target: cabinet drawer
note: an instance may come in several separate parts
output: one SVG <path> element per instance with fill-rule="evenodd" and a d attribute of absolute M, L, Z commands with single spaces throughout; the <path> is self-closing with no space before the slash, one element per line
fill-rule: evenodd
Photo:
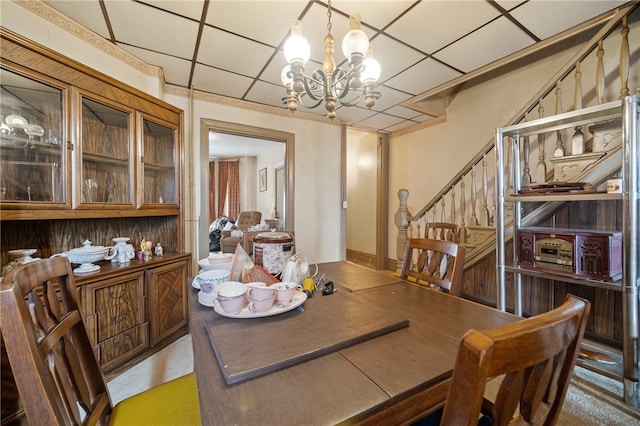
<path fill-rule="evenodd" d="M 142 275 L 133 277 L 131 279 L 114 284 L 100 286 L 91 288 L 93 292 L 94 306 L 103 309 L 110 306 L 114 306 L 123 303 L 129 302 L 137 299 L 144 294 L 144 288 L 142 280 Z"/>
<path fill-rule="evenodd" d="M 97 357 L 102 368 L 106 370 L 117 365 L 126 360 L 134 356 L 148 347 L 148 323 L 144 323 L 129 330 L 115 336 L 98 344 L 95 348 Z"/>
<path fill-rule="evenodd" d="M 96 313 L 93 319 L 94 325 L 96 332 L 96 342 L 101 342 L 145 322 L 145 309 L 146 297 L 141 297 L 134 300 L 126 301 L 117 305 L 109 307 Z M 89 317 L 86 322 L 90 322 Z"/>

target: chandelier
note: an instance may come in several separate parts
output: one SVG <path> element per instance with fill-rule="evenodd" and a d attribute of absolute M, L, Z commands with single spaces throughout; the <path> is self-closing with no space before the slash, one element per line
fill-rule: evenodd
<path fill-rule="evenodd" d="M 315 108 L 323 102 L 327 111 L 326 116 L 331 119 L 336 118 L 336 109 L 338 105 L 350 107 L 355 106 L 364 98 L 364 104 L 369 110 L 382 95 L 374 89 L 381 72 L 380 64 L 374 59 L 367 35 L 360 28 L 360 15 L 350 15 L 350 30 L 345 36 L 342 43 L 342 51 L 348 62 L 348 70 L 337 67 L 333 56 L 335 40 L 331 34 L 331 0 L 329 0 L 327 7 L 327 34 L 324 39 L 325 49 L 325 58 L 321 69 L 317 69 L 309 76 L 304 74 L 306 62 L 310 59 L 310 46 L 301 33 L 301 22 L 297 20 L 291 22 L 291 34 L 284 46 L 284 54 L 288 64 L 281 73 L 282 82 L 286 89 L 287 95 L 283 100 L 290 112 L 296 112 L 299 104 L 309 108 Z M 306 95 L 308 104 L 302 102 Z"/>

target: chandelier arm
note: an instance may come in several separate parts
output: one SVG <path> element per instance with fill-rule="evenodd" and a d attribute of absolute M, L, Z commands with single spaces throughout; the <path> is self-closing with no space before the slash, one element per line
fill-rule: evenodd
<path fill-rule="evenodd" d="M 326 76 L 319 69 L 313 72 L 312 76 L 303 75 L 303 83 L 305 91 L 301 93 L 305 93 L 313 100 L 318 102 L 317 106 L 320 102 L 324 100 L 327 92 L 327 83 Z M 320 96 L 315 95 L 319 90 L 320 92 Z"/>
<path fill-rule="evenodd" d="M 325 99 L 320 99 L 311 104 L 305 104 L 303 101 L 303 97 L 301 96 L 299 96 L 298 101 L 299 104 L 306 108 L 311 109 L 318 107 L 324 100 Z"/>
<path fill-rule="evenodd" d="M 337 99 L 341 106 L 350 107 L 357 106 L 357 105 L 362 99 L 364 95 L 364 91 L 360 90 L 356 92 L 359 92 L 358 96 L 356 100 L 350 102 L 342 98 Z M 349 94 L 354 94 L 356 91 L 352 90 Z"/>

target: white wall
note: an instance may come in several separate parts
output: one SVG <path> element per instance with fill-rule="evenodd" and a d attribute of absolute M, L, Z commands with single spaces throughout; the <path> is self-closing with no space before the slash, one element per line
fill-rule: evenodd
<path fill-rule="evenodd" d="M 283 160 L 285 143 L 275 145 L 268 150 L 261 153 L 257 158 L 256 175 L 256 183 L 257 193 L 256 197 L 257 205 L 257 209 L 262 212 L 262 219 L 273 219 L 275 214 L 276 193 L 275 189 L 275 168 L 285 165 Z M 260 191 L 258 179 L 259 171 L 266 167 L 267 183 L 266 191 Z"/>

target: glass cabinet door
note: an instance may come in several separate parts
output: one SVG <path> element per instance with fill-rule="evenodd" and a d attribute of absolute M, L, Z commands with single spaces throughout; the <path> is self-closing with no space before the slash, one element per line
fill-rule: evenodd
<path fill-rule="evenodd" d="M 65 89 L 43 81 L 39 81 L 3 67 L 0 71 L 0 201 L 4 207 L 18 208 L 25 203 L 31 205 L 51 203 L 66 203 L 66 155 L 63 119 Z"/>
<path fill-rule="evenodd" d="M 142 145 L 143 189 L 143 204 L 159 204 L 163 203 L 178 204 L 176 190 L 178 180 L 177 176 L 176 157 L 177 128 L 162 124 L 143 118 L 142 123 Z"/>
<path fill-rule="evenodd" d="M 125 111 L 83 96 L 82 101 L 82 123 L 80 139 L 81 145 L 82 173 L 78 180 L 81 203 L 100 203 L 125 204 L 132 205 L 133 194 L 132 173 L 133 144 L 132 129 L 133 111 Z"/>

